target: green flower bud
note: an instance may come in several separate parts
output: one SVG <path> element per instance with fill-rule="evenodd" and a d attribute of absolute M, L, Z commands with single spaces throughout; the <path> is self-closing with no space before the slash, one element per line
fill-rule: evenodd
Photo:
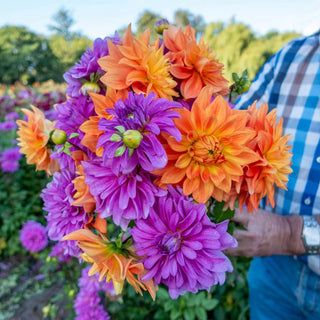
<path fill-rule="evenodd" d="M 162 35 L 164 30 L 168 29 L 169 25 L 170 25 L 167 19 L 163 19 L 158 21 L 157 21 L 155 25 L 155 30 L 158 34 Z"/>
<path fill-rule="evenodd" d="M 100 88 L 98 84 L 94 82 L 87 82 L 82 85 L 80 91 L 81 89 L 82 94 L 87 95 L 89 92 L 98 93 L 100 92 Z"/>
<path fill-rule="evenodd" d="M 251 85 L 251 82 L 249 78 L 245 78 L 242 80 L 244 80 L 242 84 L 241 85 L 241 89 L 242 87 L 241 93 L 244 93 L 248 91 Z"/>
<path fill-rule="evenodd" d="M 123 141 L 124 143 L 127 147 L 135 149 L 136 148 L 140 145 L 140 143 L 143 138 L 142 134 L 139 131 L 135 130 L 128 130 L 124 132 L 123 137 Z"/>
<path fill-rule="evenodd" d="M 67 133 L 65 131 L 61 130 L 54 130 L 52 134 L 51 135 L 51 140 L 54 144 L 59 145 L 63 145 L 67 140 Z"/>

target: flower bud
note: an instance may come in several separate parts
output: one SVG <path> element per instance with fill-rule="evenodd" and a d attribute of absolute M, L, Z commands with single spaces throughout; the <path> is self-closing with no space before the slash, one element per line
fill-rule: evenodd
<path fill-rule="evenodd" d="M 67 133 L 65 131 L 61 130 L 54 130 L 52 134 L 51 135 L 51 140 L 54 144 L 59 145 L 63 145 L 67 140 Z"/>
<path fill-rule="evenodd" d="M 241 93 L 244 93 L 248 91 L 251 85 L 251 82 L 249 78 L 244 78 L 243 83 L 241 85 L 242 90 Z"/>
<path fill-rule="evenodd" d="M 164 30 L 169 28 L 169 23 L 167 19 L 161 19 L 163 20 L 158 20 L 155 25 L 155 30 L 158 34 L 162 35 Z"/>
<path fill-rule="evenodd" d="M 143 137 L 141 133 L 139 131 L 135 130 L 128 130 L 124 132 L 123 137 L 123 141 L 126 146 L 130 148 L 134 148 L 134 149 L 138 147 Z"/>
<path fill-rule="evenodd" d="M 94 82 L 87 82 L 82 85 L 80 90 L 83 95 L 87 95 L 89 92 L 98 93 L 100 92 L 100 88 L 98 84 Z"/>

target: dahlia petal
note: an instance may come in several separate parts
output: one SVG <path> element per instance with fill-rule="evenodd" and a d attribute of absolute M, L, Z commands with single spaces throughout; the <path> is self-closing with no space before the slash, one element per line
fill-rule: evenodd
<path fill-rule="evenodd" d="M 190 259 L 192 259 L 190 260 L 196 259 L 197 255 L 195 251 L 192 249 L 188 247 L 184 246 L 183 247 L 182 245 L 181 250 L 184 255 L 185 256 Z"/>

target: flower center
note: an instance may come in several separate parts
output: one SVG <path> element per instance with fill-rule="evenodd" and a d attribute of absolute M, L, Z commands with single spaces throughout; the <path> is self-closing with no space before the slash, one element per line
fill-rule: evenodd
<path fill-rule="evenodd" d="M 225 158 L 222 152 L 222 147 L 219 141 L 215 136 L 211 136 L 203 135 L 193 145 L 189 147 L 189 155 L 196 161 L 204 165 L 210 165 L 219 164 L 223 162 Z"/>
<path fill-rule="evenodd" d="M 177 232 L 169 232 L 165 235 L 164 236 L 158 245 L 161 250 L 161 253 L 164 255 L 170 254 L 174 253 L 180 249 L 181 242 L 182 240 L 181 235 L 180 233 L 176 231 Z"/>

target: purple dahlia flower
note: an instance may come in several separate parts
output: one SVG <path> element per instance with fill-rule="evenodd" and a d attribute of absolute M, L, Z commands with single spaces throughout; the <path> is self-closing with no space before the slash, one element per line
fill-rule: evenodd
<path fill-rule="evenodd" d="M 58 258 L 58 260 L 62 262 L 66 262 L 70 260 L 71 258 L 72 257 L 68 254 L 65 254 L 65 247 L 63 242 L 57 242 L 53 247 L 49 255 L 49 257 L 54 257 Z"/>
<path fill-rule="evenodd" d="M 99 212 L 101 218 L 112 217 L 115 224 L 121 226 L 125 231 L 130 221 L 147 217 L 151 208 L 155 202 L 155 198 L 166 194 L 166 190 L 156 187 L 153 183 L 154 177 L 149 173 L 137 168 L 128 174 L 121 174 L 117 175 L 112 172 L 110 165 L 110 161 L 104 165 L 101 160 L 90 161 L 82 162 L 85 175 L 85 183 L 90 187 L 90 192 L 94 197 L 96 201 L 96 212 Z"/>
<path fill-rule="evenodd" d="M 65 131 L 68 135 L 72 133 L 79 133 L 80 135 L 79 139 L 83 138 L 84 134 L 79 128 L 87 119 L 88 121 L 90 116 L 96 115 L 94 109 L 94 105 L 91 99 L 84 96 L 82 96 L 76 99 L 68 99 L 66 102 L 56 105 L 57 116 L 56 128 L 58 128 Z"/>
<path fill-rule="evenodd" d="M 13 172 L 19 169 L 19 160 L 21 159 L 22 155 L 19 151 L 21 149 L 18 147 L 14 147 L 3 151 L 3 152 L 0 158 L 1 169 L 5 172 Z"/>
<path fill-rule="evenodd" d="M 21 159 L 22 155 L 19 151 L 20 149 L 20 147 L 15 147 L 8 149 L 4 151 L 3 152 L 1 158 L 2 161 L 19 161 Z"/>
<path fill-rule="evenodd" d="M 116 102 L 113 109 L 107 109 L 108 113 L 114 116 L 111 120 L 105 119 L 101 119 L 98 126 L 99 130 L 104 131 L 98 142 L 97 147 L 104 146 L 103 158 L 105 162 L 109 159 L 112 159 L 112 170 L 117 174 L 121 172 L 127 173 L 131 171 L 139 164 L 146 171 L 152 171 L 156 168 L 163 168 L 167 163 L 167 155 L 157 136 L 163 131 L 174 136 L 177 140 L 181 140 L 181 133 L 175 126 L 172 118 L 179 118 L 180 116 L 177 112 L 171 109 L 177 108 L 181 108 L 180 104 L 163 98 L 155 99 L 156 95 L 152 92 L 147 96 L 140 94 L 138 95 L 130 92 L 127 99 L 123 101 L 121 99 Z M 114 141 L 115 135 L 120 137 L 118 129 L 120 125 L 125 132 L 132 131 L 137 132 L 142 136 L 138 146 L 134 147 L 133 152 L 131 155 L 124 138 L 119 141 Z M 118 157 L 114 157 L 116 151 L 120 146 L 125 148 L 124 153 Z"/>
<path fill-rule="evenodd" d="M 0 131 L 10 131 L 16 128 L 17 126 L 16 122 L 14 120 L 10 120 L 5 122 L 0 123 Z"/>
<path fill-rule="evenodd" d="M 19 163 L 15 162 L 6 161 L 2 161 L 1 164 L 1 168 L 3 172 L 14 172 L 18 170 L 19 168 Z"/>
<path fill-rule="evenodd" d="M 23 225 L 23 227 L 20 232 L 20 239 L 22 244 L 24 248 L 32 252 L 37 252 L 42 250 L 47 246 L 48 242 L 48 238 L 46 232 L 46 228 L 36 221 L 30 220 Z"/>
<path fill-rule="evenodd" d="M 184 196 L 180 190 L 169 186 L 167 196 L 156 199 L 156 203 L 150 211 L 148 218 L 144 220 L 136 220 L 136 226 L 131 230 L 138 256 L 145 256 L 142 260 L 145 268 L 149 270 L 142 280 L 148 280 L 154 278 L 156 284 L 162 283 L 168 286 L 170 296 L 174 299 L 188 291 L 195 293 L 199 290 L 209 290 L 211 286 L 225 281 L 225 271 L 232 272 L 232 264 L 222 251 L 227 248 L 236 246 L 237 242 L 227 231 L 228 221 L 218 224 L 212 223 L 206 214 L 206 204 L 195 204 L 191 199 Z"/>
<path fill-rule="evenodd" d="M 58 160 L 59 164 L 61 170 L 68 169 L 69 169 L 70 172 L 75 173 L 76 171 L 75 161 L 72 158 L 72 157 L 64 152 L 58 152 L 62 147 L 63 146 L 59 146 L 50 156 L 50 158 Z M 75 143 L 79 143 L 79 140 L 73 139 L 71 140 L 76 140 Z M 71 147 L 71 151 L 73 151 L 74 147 Z"/>
<path fill-rule="evenodd" d="M 5 120 L 15 120 L 19 119 L 19 114 L 16 112 L 11 112 L 9 113 L 5 116 Z"/>
<path fill-rule="evenodd" d="M 108 320 L 111 318 L 108 314 L 103 308 L 102 302 L 98 292 L 102 291 L 106 291 L 107 287 L 105 282 L 99 282 L 98 274 L 88 276 L 88 272 L 91 267 L 86 267 L 88 268 L 83 269 L 78 284 L 80 288 L 79 292 L 74 302 L 74 307 L 77 317 L 74 319 L 79 320 L 89 320 L 93 319 L 102 320 Z"/>
<path fill-rule="evenodd" d="M 83 228 L 84 224 L 88 221 L 88 217 L 85 211 L 82 207 L 77 207 L 70 204 L 74 201 L 73 195 L 76 192 L 72 181 L 76 176 L 67 169 L 64 169 L 61 173 L 59 172 L 54 173 L 52 181 L 48 183 L 46 189 L 43 190 L 41 197 L 44 202 L 44 210 L 48 212 L 46 218 L 48 223 L 47 224 L 48 235 L 51 240 L 57 241 L 62 239 L 66 235 L 72 232 Z M 76 244 L 75 241 L 64 241 L 61 245 L 65 247 L 65 254 L 69 254 L 73 256 L 78 256 L 81 252 L 81 251 Z"/>
<path fill-rule="evenodd" d="M 98 59 L 105 56 L 109 54 L 107 42 L 107 38 L 104 39 L 98 38 L 93 41 L 93 50 L 89 46 L 85 53 L 81 57 L 78 63 L 75 64 L 73 68 L 72 68 L 64 74 L 64 78 L 68 85 L 66 92 L 68 96 L 72 98 L 78 98 L 81 94 L 81 88 L 83 84 L 81 81 L 82 79 L 90 81 L 90 76 L 92 73 L 97 74 L 102 74 L 104 73 L 98 64 Z M 117 32 L 114 37 L 109 39 L 115 43 L 121 42 L 121 40 Z"/>

